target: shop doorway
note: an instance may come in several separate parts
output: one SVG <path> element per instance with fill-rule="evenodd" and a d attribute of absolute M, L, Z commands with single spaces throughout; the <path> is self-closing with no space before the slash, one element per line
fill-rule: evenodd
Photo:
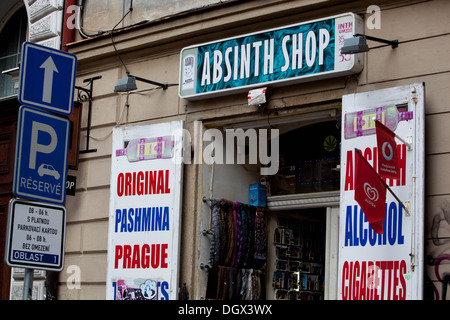
<path fill-rule="evenodd" d="M 276 211 L 271 212 L 268 218 L 267 272 L 266 291 L 266 299 L 283 300 L 315 300 L 334 299 L 336 290 L 337 250 L 336 241 L 331 239 L 337 237 L 337 230 L 331 226 L 333 219 L 333 208 L 320 207 L 316 208 Z"/>
<path fill-rule="evenodd" d="M 289 130 L 280 136 L 280 166 L 278 174 L 267 178 L 267 185 L 269 189 L 268 204 L 270 210 L 268 229 L 266 298 L 280 300 L 313 300 L 336 299 L 337 293 L 338 242 L 340 170 L 340 123 L 336 120 L 320 121 Z"/>
<path fill-rule="evenodd" d="M 315 208 L 313 209 L 293 210 L 276 212 L 272 212 L 269 217 L 268 240 L 268 276 L 272 278 L 272 290 L 268 290 L 269 298 L 280 300 L 324 300 L 324 276 L 326 225 L 326 208 Z"/>
<path fill-rule="evenodd" d="M 266 187 L 267 204 L 266 229 L 267 252 L 264 270 L 265 282 L 263 299 L 282 299 L 305 300 L 336 299 L 337 293 L 339 214 L 340 192 L 340 144 L 341 132 L 339 111 L 335 108 L 306 114 L 272 118 L 264 121 L 233 124 L 233 128 L 270 128 L 279 130 L 279 169 L 276 175 L 260 175 L 260 165 L 241 164 L 203 165 L 203 192 L 205 199 L 222 198 L 243 203 L 249 203 L 249 185 L 262 184 Z M 211 240 L 205 238 L 200 244 L 199 262 L 210 261 Z M 211 209 L 206 200 L 200 228 L 206 230 L 211 227 Z M 199 278 L 199 297 L 205 297 L 205 289 L 208 282 L 207 273 L 202 272 Z M 247 139 L 244 153 L 248 156 L 249 145 Z"/>

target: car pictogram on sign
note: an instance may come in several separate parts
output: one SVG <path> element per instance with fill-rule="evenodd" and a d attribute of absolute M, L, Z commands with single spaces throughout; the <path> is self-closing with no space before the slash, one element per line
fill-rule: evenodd
<path fill-rule="evenodd" d="M 56 179 L 54 180 L 59 180 L 60 176 L 60 175 L 52 165 L 42 163 L 38 169 L 38 173 L 41 178 L 43 176 L 46 175 L 52 176 Z"/>

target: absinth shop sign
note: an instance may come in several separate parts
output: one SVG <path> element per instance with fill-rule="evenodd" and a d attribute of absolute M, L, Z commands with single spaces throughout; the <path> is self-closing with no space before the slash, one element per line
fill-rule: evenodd
<path fill-rule="evenodd" d="M 362 68 L 362 55 L 344 55 L 340 53 L 345 38 L 351 37 L 356 33 L 362 32 L 363 22 L 359 17 L 351 13 L 341 15 L 271 30 L 184 48 L 181 53 L 180 72 L 180 97 L 188 99 L 199 99 L 205 96 L 219 96 L 231 91 L 242 92 L 256 86 L 267 85 L 278 86 L 345 75 L 360 72 Z"/>

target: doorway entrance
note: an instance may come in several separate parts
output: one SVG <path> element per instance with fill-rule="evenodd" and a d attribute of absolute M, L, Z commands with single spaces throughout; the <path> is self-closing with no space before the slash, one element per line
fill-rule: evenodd
<path fill-rule="evenodd" d="M 249 185 L 258 184 L 265 185 L 268 212 L 266 216 L 266 265 L 264 269 L 265 283 L 265 299 L 319 300 L 326 299 L 335 299 L 337 295 L 338 245 L 340 188 L 340 114 L 336 108 L 288 117 L 270 118 L 270 129 L 279 129 L 279 171 L 274 175 L 260 175 L 260 165 L 241 164 L 217 165 L 203 166 L 203 193 L 211 198 L 220 198 L 247 203 L 249 198 Z M 211 241 L 202 241 L 199 261 L 209 261 Z M 262 122 L 235 123 L 234 127 L 255 128 L 268 128 L 268 121 Z M 203 230 L 211 225 L 211 211 L 209 206 L 205 204 L 205 215 L 202 215 Z M 200 273 L 199 297 L 204 297 L 203 291 L 208 281 L 205 273 Z M 246 145 L 242 150 L 248 156 L 247 140 Z"/>
<path fill-rule="evenodd" d="M 309 124 L 286 132 L 280 138 L 280 171 L 267 179 L 270 195 L 267 202 L 270 213 L 268 224 L 268 233 L 267 278 L 266 285 L 267 299 L 288 300 L 312 300 L 335 299 L 337 295 L 338 239 L 339 224 L 340 178 L 339 166 L 340 162 L 340 128 L 337 120 Z"/>

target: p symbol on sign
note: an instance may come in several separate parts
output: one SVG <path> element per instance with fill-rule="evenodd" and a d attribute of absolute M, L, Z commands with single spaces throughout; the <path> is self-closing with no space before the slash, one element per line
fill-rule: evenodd
<path fill-rule="evenodd" d="M 34 121 L 32 122 L 31 137 L 30 153 L 29 160 L 29 168 L 35 170 L 36 168 L 36 156 L 38 152 L 43 153 L 49 154 L 53 152 L 57 145 L 58 140 L 57 135 L 54 129 L 50 126 L 46 124 Z M 44 136 L 46 132 L 50 137 L 50 141 L 46 144 L 42 142 L 48 142 L 48 139 L 42 139 L 44 138 L 39 139 L 39 136 Z"/>

